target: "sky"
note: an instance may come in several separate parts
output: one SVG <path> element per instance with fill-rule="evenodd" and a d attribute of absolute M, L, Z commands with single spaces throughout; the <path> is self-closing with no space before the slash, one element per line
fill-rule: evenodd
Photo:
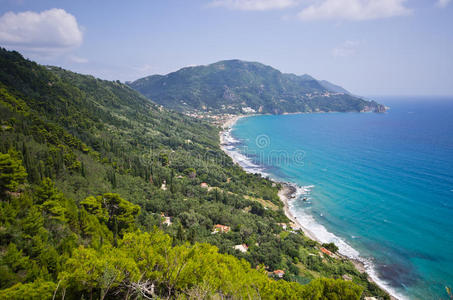
<path fill-rule="evenodd" d="M 77 72 L 111 80 L 132 81 L 148 75 L 169 73 L 186 66 L 203 65 L 226 59 L 238 59 L 261 62 L 285 73 L 306 74 L 338 84 L 356 94 L 365 96 L 382 95 L 439 96 L 453 94 L 453 0 L 133 0 L 127 1 L 105 0 L 90 1 L 86 0 L 0 0 L 0 46 L 20 52 L 26 57 L 42 64 L 59 66 Z"/>

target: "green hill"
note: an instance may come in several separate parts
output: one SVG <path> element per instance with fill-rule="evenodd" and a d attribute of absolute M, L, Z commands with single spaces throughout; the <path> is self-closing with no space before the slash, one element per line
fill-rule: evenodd
<path fill-rule="evenodd" d="M 340 93 L 352 95 L 350 92 L 340 86 L 334 84 L 330 82 L 325 80 L 321 80 L 320 82 L 319 80 L 320 85 L 322 86 L 329 91 L 335 93 Z"/>
<path fill-rule="evenodd" d="M 154 75 L 140 79 L 128 84 L 133 88 L 157 103 L 165 107 L 184 112 L 197 111 L 209 111 L 213 113 L 240 113 L 249 112 L 279 114 L 291 112 L 346 111 L 385 111 L 385 107 L 373 101 L 367 101 L 351 95 L 345 90 L 326 81 L 319 81 L 308 75 L 298 76 L 291 74 L 285 74 L 271 67 L 259 63 L 236 60 L 227 60 L 204 66 L 188 67 L 166 75 Z"/>
<path fill-rule="evenodd" d="M 288 223 L 277 194 L 279 186 L 260 176 L 246 173 L 233 163 L 219 148 L 218 128 L 175 112 L 165 110 L 119 82 L 106 81 L 54 67 L 42 66 L 23 58 L 19 53 L 0 49 L 0 299 L 94 299 L 166 298 L 197 299 L 203 298 L 322 299 L 356 299 L 368 295 L 388 296 L 354 267 L 351 262 L 321 254 L 319 244 L 305 237 L 303 233 L 284 230 L 277 223 Z M 212 234 L 215 224 L 229 226 L 229 232 Z M 286 271 L 282 279 L 269 274 L 278 269 Z M 235 250 L 234 245 L 249 245 L 247 253 Z M 340 279 L 347 274 L 353 281 Z M 205 182 L 210 188 L 201 187 Z"/>

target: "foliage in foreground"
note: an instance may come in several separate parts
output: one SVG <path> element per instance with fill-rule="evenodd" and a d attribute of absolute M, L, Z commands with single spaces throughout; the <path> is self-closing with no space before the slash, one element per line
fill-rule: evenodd
<path fill-rule="evenodd" d="M 17 194 L 17 186 L 11 189 L 9 183 L 1 186 L 4 195 L 1 202 L 0 237 L 2 244 L 7 246 L 0 259 L 1 279 L 0 299 L 49 299 L 57 295 L 67 299 L 79 299 L 84 297 L 106 299 L 141 297 L 194 298 L 198 299 L 218 296 L 235 299 L 252 298 L 275 299 L 340 299 L 359 299 L 363 288 L 351 282 L 329 279 L 318 279 L 305 286 L 281 280 L 277 281 L 269 278 L 266 271 L 261 267 L 254 269 L 243 259 L 219 253 L 217 247 L 204 243 L 191 244 L 186 242 L 177 243 L 160 229 L 154 228 L 148 233 L 136 229 L 136 219 L 140 211 L 139 207 L 123 199 L 116 194 L 108 193 L 95 197 L 88 197 L 77 205 L 57 190 L 47 177 L 40 185 Z M 23 183 L 25 177 L 19 160 L 6 153 L 1 157 L 16 166 L 8 175 Z"/>

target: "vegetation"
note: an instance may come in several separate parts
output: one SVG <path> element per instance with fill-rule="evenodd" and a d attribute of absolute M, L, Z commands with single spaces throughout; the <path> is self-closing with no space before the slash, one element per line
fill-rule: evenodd
<path fill-rule="evenodd" d="M 345 90 L 326 81 L 319 81 L 307 75 L 299 76 L 292 74 L 284 74 L 277 70 L 259 63 L 236 60 L 229 60 L 219 62 L 206 66 L 188 67 L 164 76 L 158 75 L 149 76 L 132 82 L 130 86 L 156 102 L 166 107 L 181 111 L 204 111 L 214 113 L 245 113 L 254 111 L 258 113 L 265 113 L 278 114 L 286 112 L 349 111 L 385 111 L 385 107 L 373 101 L 367 101 L 351 95 Z"/>
<path fill-rule="evenodd" d="M 354 268 L 350 262 L 321 254 L 319 244 L 305 237 L 301 232 L 282 229 L 277 223 L 288 223 L 277 194 L 279 186 L 260 176 L 245 173 L 218 147 L 218 129 L 200 121 L 161 108 L 119 82 L 104 81 L 53 67 L 45 67 L 24 59 L 19 53 L 0 49 L 0 298 L 23 299 L 49 299 L 53 297 L 69 299 L 94 298 L 102 299 L 159 297 L 170 298 L 201 298 L 206 297 L 285 299 L 358 299 L 367 295 L 388 296 Z M 230 232 L 211 234 L 215 224 L 230 226 Z M 286 271 L 283 279 L 275 278 L 267 273 L 279 269 Z M 250 246 L 246 253 L 233 249 L 238 243 Z M 341 278 L 346 273 L 352 280 L 347 282 Z"/>
<path fill-rule="evenodd" d="M 332 252 L 332 253 L 336 253 L 339 249 L 334 243 L 325 243 L 321 245 L 323 246 L 321 247 L 323 247 Z"/>

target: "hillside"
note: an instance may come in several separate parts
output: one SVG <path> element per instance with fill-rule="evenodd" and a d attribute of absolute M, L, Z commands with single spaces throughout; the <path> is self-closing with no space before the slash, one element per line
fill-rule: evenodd
<path fill-rule="evenodd" d="M 367 275 L 356 270 L 351 262 L 322 254 L 320 245 L 304 236 L 302 232 L 283 229 L 278 223 L 288 223 L 277 194 L 280 187 L 260 176 L 244 173 L 219 147 L 218 128 L 175 112 L 165 110 L 119 82 L 106 81 L 54 67 L 42 66 L 25 59 L 18 53 L 0 49 L 0 299 L 51 299 L 54 294 L 56 298 L 75 299 L 183 298 L 190 299 L 209 298 L 324 299 L 329 295 L 341 299 L 358 299 L 362 296 L 375 295 L 388 298 L 387 294 L 367 280 Z M 224 233 L 212 234 L 215 225 L 228 226 Z M 248 245 L 246 253 L 236 250 L 234 245 Z M 275 270 L 284 270 L 283 278 L 273 275 Z M 342 280 L 344 274 L 353 280 Z"/>
<path fill-rule="evenodd" d="M 345 94 L 352 95 L 351 93 L 342 87 L 334 84 L 328 81 L 324 80 L 320 80 L 319 82 L 321 86 L 322 86 L 330 92 L 337 93 L 341 93 Z"/>
<path fill-rule="evenodd" d="M 342 88 L 325 81 L 319 81 L 308 75 L 298 76 L 291 74 L 285 74 L 271 67 L 259 63 L 236 60 L 227 60 L 204 66 L 188 67 L 166 75 L 154 75 L 139 79 L 128 84 L 133 88 L 154 101 L 168 108 L 184 112 L 202 111 L 214 113 L 248 113 L 252 112 L 277 114 L 294 112 L 363 111 L 385 111 L 385 107 L 373 101 L 367 101 L 352 95 Z"/>

